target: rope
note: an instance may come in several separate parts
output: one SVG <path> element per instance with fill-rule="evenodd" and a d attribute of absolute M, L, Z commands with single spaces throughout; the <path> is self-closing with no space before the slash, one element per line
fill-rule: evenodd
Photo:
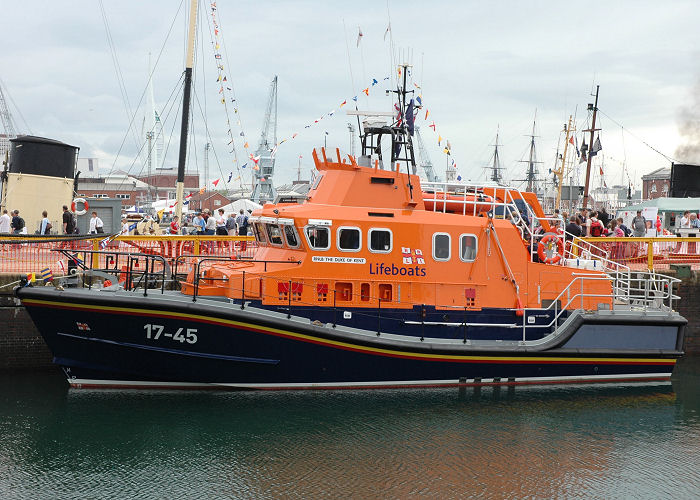
<path fill-rule="evenodd" d="M 657 149 L 638 136 L 631 132 L 627 129 L 621 124 L 608 115 L 599 108 L 598 107 L 598 111 L 609 119 L 623 130 L 623 132 L 626 130 L 628 134 L 629 134 L 633 137 L 658 154 L 663 157 L 667 160 L 673 163 L 677 163 L 679 161 L 661 152 Z"/>
<path fill-rule="evenodd" d="M 8 287 L 19 284 L 21 281 L 22 280 L 18 280 L 14 282 L 13 282 L 3 285 L 0 286 L 0 289 Z"/>

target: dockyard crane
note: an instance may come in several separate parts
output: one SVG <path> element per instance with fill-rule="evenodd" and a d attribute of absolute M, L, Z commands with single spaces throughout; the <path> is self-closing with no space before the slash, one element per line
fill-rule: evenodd
<path fill-rule="evenodd" d="M 418 147 L 418 164 L 424 169 L 428 182 L 440 182 L 433 168 L 432 162 L 429 156 L 421 135 L 420 132 L 420 127 L 416 126 L 415 129 L 415 133 L 416 143 Z"/>
<path fill-rule="evenodd" d="M 0 120 L 2 122 L 7 142 L 8 141 L 17 136 L 16 129 L 13 119 L 6 101 L 2 83 L 0 80 Z M 0 154 L 4 155 L 5 151 L 2 150 L 2 144 L 0 144 Z"/>
<path fill-rule="evenodd" d="M 254 178 L 253 192 L 251 197 L 252 201 L 262 204 L 266 202 L 272 202 L 276 197 L 276 191 L 273 185 L 273 179 L 275 159 L 277 144 L 277 86 L 278 78 L 276 74 L 272 81 L 258 147 L 255 153 L 255 157 L 259 158 L 257 165 L 259 170 L 253 170 Z"/>

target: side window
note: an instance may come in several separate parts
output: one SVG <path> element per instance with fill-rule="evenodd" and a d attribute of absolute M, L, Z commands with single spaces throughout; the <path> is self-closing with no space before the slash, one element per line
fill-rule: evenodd
<path fill-rule="evenodd" d="M 340 227 L 338 230 L 337 241 L 338 249 L 342 251 L 359 251 L 361 248 L 361 232 L 359 228 L 349 227 Z"/>
<path fill-rule="evenodd" d="M 328 250 L 330 247 L 330 231 L 328 227 L 312 226 L 306 226 L 305 231 L 309 245 L 314 250 Z"/>
<path fill-rule="evenodd" d="M 433 259 L 437 261 L 448 261 L 450 258 L 450 235 L 445 233 L 435 233 L 433 236 L 433 246 L 432 244 Z"/>
<path fill-rule="evenodd" d="M 260 222 L 256 222 L 253 226 L 254 233 L 256 238 L 257 242 L 262 245 L 265 245 L 267 241 L 263 228 L 264 226 Z"/>
<path fill-rule="evenodd" d="M 376 229 L 374 228 L 369 230 L 369 248 L 371 252 L 380 253 L 388 253 L 392 251 L 392 232 L 388 229 Z"/>
<path fill-rule="evenodd" d="M 460 236 L 460 251 L 459 255 L 461 260 L 465 262 L 471 262 L 476 259 L 477 251 L 477 236 L 468 234 L 464 234 Z"/>
<path fill-rule="evenodd" d="M 287 245 L 291 248 L 297 248 L 299 245 L 297 234 L 295 227 L 291 225 L 285 224 L 283 227 L 284 231 L 284 235 L 287 242 Z"/>
<path fill-rule="evenodd" d="M 272 245 L 277 245 L 281 246 L 283 244 L 281 231 L 278 225 L 274 224 L 266 224 L 268 239 Z"/>

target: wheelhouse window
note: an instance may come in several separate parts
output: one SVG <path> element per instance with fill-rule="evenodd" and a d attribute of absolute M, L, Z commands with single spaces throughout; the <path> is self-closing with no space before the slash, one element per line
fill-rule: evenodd
<path fill-rule="evenodd" d="M 265 235 L 264 226 L 261 222 L 256 222 L 252 225 L 253 227 L 253 231 L 256 239 L 259 244 L 263 246 L 267 244 L 267 239 Z"/>
<path fill-rule="evenodd" d="M 351 227 L 340 227 L 338 230 L 337 241 L 338 249 L 342 251 L 349 251 L 356 252 L 361 249 L 361 232 L 359 228 Z"/>
<path fill-rule="evenodd" d="M 330 247 L 330 230 L 328 227 L 320 226 L 307 226 L 305 230 L 306 235 L 310 248 L 314 250 L 328 250 Z"/>
<path fill-rule="evenodd" d="M 299 242 L 296 230 L 294 226 L 285 224 L 283 227 L 283 231 L 287 244 L 291 248 L 299 248 Z"/>
<path fill-rule="evenodd" d="M 460 251 L 459 255 L 461 260 L 465 262 L 472 262 L 476 259 L 477 251 L 477 236 L 469 234 L 464 234 L 460 236 Z"/>
<path fill-rule="evenodd" d="M 389 253 L 392 249 L 392 232 L 388 229 L 380 229 L 374 228 L 369 230 L 369 248 L 371 252 L 378 253 Z"/>
<path fill-rule="evenodd" d="M 435 233 L 433 236 L 433 240 L 432 251 L 433 259 L 437 261 L 448 261 L 450 258 L 450 235 L 446 233 Z"/>
<path fill-rule="evenodd" d="M 273 245 L 279 246 L 283 245 L 282 237 L 282 233 L 279 226 L 276 224 L 271 224 L 267 223 L 266 226 L 267 234 L 269 242 Z"/>

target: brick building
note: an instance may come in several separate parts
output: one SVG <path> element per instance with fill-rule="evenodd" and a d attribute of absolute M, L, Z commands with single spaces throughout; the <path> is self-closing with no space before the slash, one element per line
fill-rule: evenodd
<path fill-rule="evenodd" d="M 113 198 L 120 199 L 123 206 L 141 205 L 146 203 L 150 196 L 150 200 L 167 199 L 174 199 L 176 194 L 176 182 L 177 176 L 173 174 L 160 174 L 151 176 L 133 177 L 122 171 L 118 171 L 108 176 L 88 177 L 79 177 L 78 192 L 80 197 L 87 198 Z M 191 193 L 198 193 L 199 174 L 186 174 L 184 195 Z M 148 179 L 154 183 L 149 186 Z"/>
<path fill-rule="evenodd" d="M 670 167 L 663 167 L 643 176 L 642 177 L 643 184 L 642 191 L 643 200 L 646 200 L 669 196 L 670 187 L 671 171 Z"/>
<path fill-rule="evenodd" d="M 188 206 L 188 210 L 200 211 L 204 209 L 209 209 L 212 213 L 222 207 L 229 204 L 231 202 L 227 197 L 216 191 L 209 191 L 202 194 L 198 192 L 191 197 Z"/>
<path fill-rule="evenodd" d="M 158 173 L 150 176 L 137 176 L 138 180 L 150 185 L 153 199 L 174 199 L 176 196 L 176 191 L 177 173 Z M 191 193 L 198 192 L 200 180 L 198 172 L 185 172 L 184 181 L 185 195 Z"/>

